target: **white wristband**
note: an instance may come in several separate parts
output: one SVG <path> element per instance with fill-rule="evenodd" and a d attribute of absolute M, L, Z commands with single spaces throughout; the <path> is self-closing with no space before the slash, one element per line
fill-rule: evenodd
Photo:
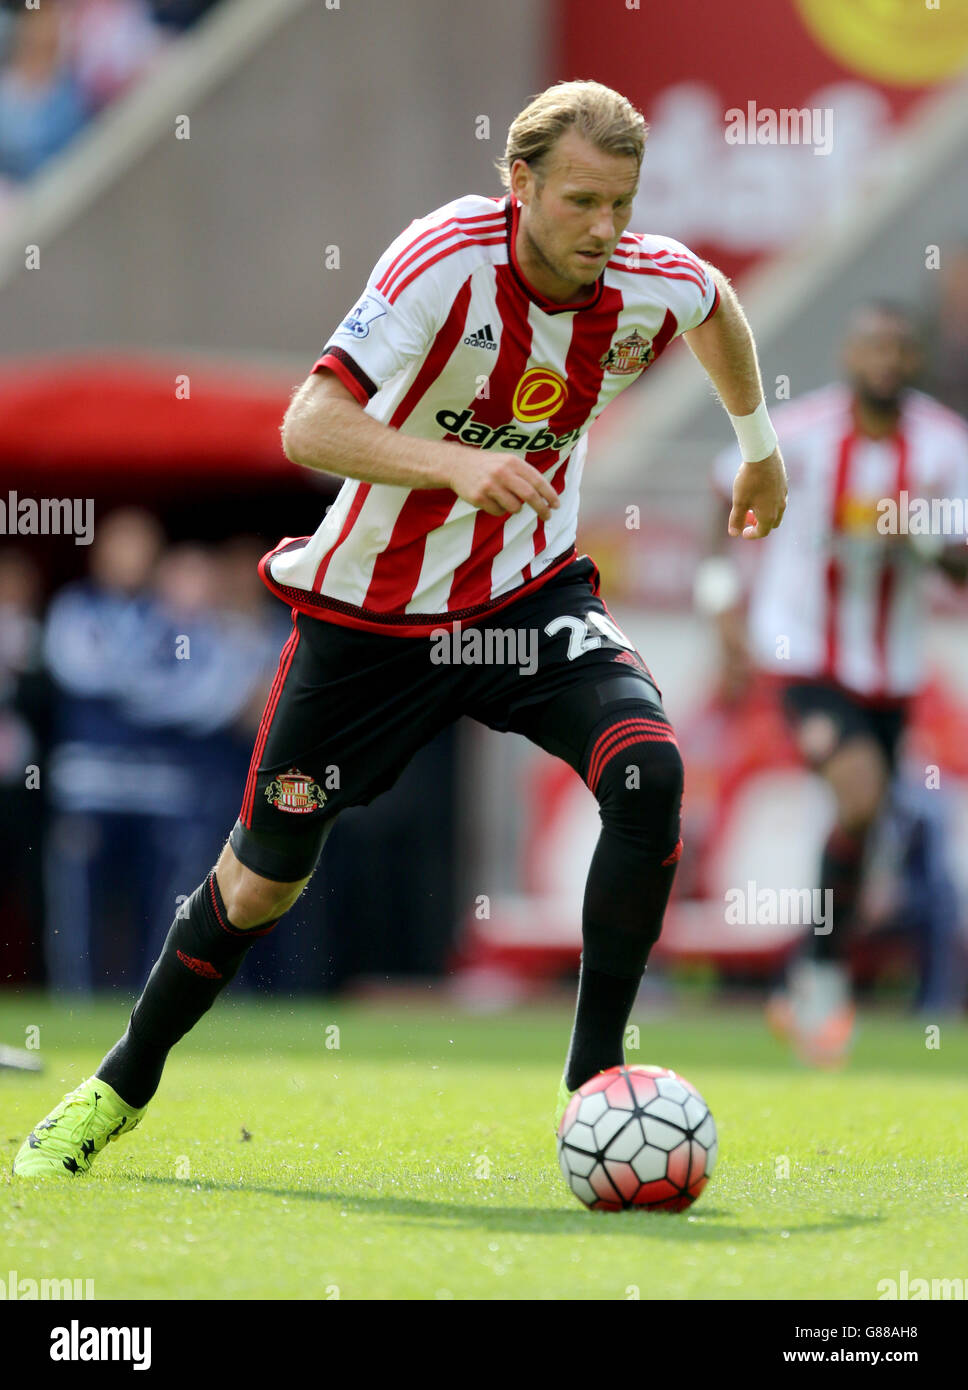
<path fill-rule="evenodd" d="M 767 458 L 777 447 L 777 436 L 770 420 L 765 402 L 761 401 L 753 413 L 741 416 L 728 415 L 739 443 L 744 462 L 756 462 Z"/>

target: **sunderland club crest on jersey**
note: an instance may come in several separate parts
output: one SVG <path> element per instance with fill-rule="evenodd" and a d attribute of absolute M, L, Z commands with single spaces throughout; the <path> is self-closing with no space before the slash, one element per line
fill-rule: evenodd
<path fill-rule="evenodd" d="M 630 335 L 612 344 L 599 363 L 602 369 L 612 374 L 631 374 L 639 372 L 649 365 L 653 356 L 652 342 L 642 337 L 635 329 Z"/>
<path fill-rule="evenodd" d="M 314 780 L 297 769 L 293 768 L 274 779 L 267 785 L 265 794 L 268 801 L 280 811 L 298 814 L 309 813 L 322 806 L 326 799 L 325 793 Z"/>

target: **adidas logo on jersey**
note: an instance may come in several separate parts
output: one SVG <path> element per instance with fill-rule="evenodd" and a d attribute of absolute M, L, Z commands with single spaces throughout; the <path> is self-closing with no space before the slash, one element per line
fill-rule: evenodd
<path fill-rule="evenodd" d="M 463 340 L 463 344 L 491 351 L 497 351 L 497 345 L 492 332 L 491 326 L 488 322 L 484 327 L 466 336 Z"/>

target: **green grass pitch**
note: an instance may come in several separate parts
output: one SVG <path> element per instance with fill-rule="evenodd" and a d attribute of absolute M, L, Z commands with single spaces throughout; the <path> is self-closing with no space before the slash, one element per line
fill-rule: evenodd
<path fill-rule="evenodd" d="M 673 1066 L 701 1089 L 720 1127 L 720 1163 L 702 1198 L 688 1213 L 589 1213 L 566 1190 L 557 1167 L 551 1117 L 571 1017 L 560 1009 L 536 1008 L 493 1017 L 465 1016 L 444 1001 L 416 1008 L 223 1000 L 173 1053 L 160 1091 L 138 1131 L 110 1146 L 87 1177 L 36 1183 L 11 1179 L 8 1166 L 24 1136 L 64 1093 L 91 1072 L 127 1018 L 123 1004 L 68 1005 L 8 993 L 0 999 L 0 1041 L 23 1047 L 28 1026 L 38 1027 L 44 1074 L 0 1072 L 0 1140 L 5 1158 L 0 1186 L 0 1277 L 93 1279 L 96 1299 L 372 1299 L 875 1299 L 882 1278 L 968 1278 L 967 1027 L 943 1023 L 938 1048 L 927 1047 L 926 1020 L 865 1017 L 851 1067 L 838 1075 L 810 1074 L 790 1060 L 754 1013 L 689 1009 L 636 1012 L 641 1046 L 627 1060 Z"/>

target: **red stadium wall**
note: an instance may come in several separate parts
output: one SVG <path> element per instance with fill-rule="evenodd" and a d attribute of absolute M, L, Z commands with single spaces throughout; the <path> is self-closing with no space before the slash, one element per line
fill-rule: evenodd
<path fill-rule="evenodd" d="M 140 360 L 127 356 L 31 359 L 0 371 L 0 477 L 12 487 L 14 479 L 30 478 L 34 488 L 55 474 L 70 474 L 86 482 L 121 472 L 132 482 L 151 480 L 153 486 L 197 480 L 201 476 L 275 478 L 295 471 L 280 449 L 279 427 L 289 399 L 291 383 L 258 373 L 241 373 L 231 365 L 186 366 L 185 361 Z"/>
<path fill-rule="evenodd" d="M 155 512 L 171 540 L 215 540 L 236 534 L 263 538 L 267 549 L 286 534 L 312 534 L 339 485 L 337 479 L 292 465 L 282 452 L 279 429 L 296 378 L 214 359 L 147 357 L 118 353 L 78 358 L 67 356 L 30 358 L 0 369 L 0 499 L 9 511 L 11 492 L 18 507 L 24 498 L 91 498 L 95 522 L 120 505 L 137 504 Z M 86 546 L 66 543 L 61 535 L 10 535 L 7 543 L 25 549 L 40 567 L 48 591 L 86 571 L 89 555 Z"/>

